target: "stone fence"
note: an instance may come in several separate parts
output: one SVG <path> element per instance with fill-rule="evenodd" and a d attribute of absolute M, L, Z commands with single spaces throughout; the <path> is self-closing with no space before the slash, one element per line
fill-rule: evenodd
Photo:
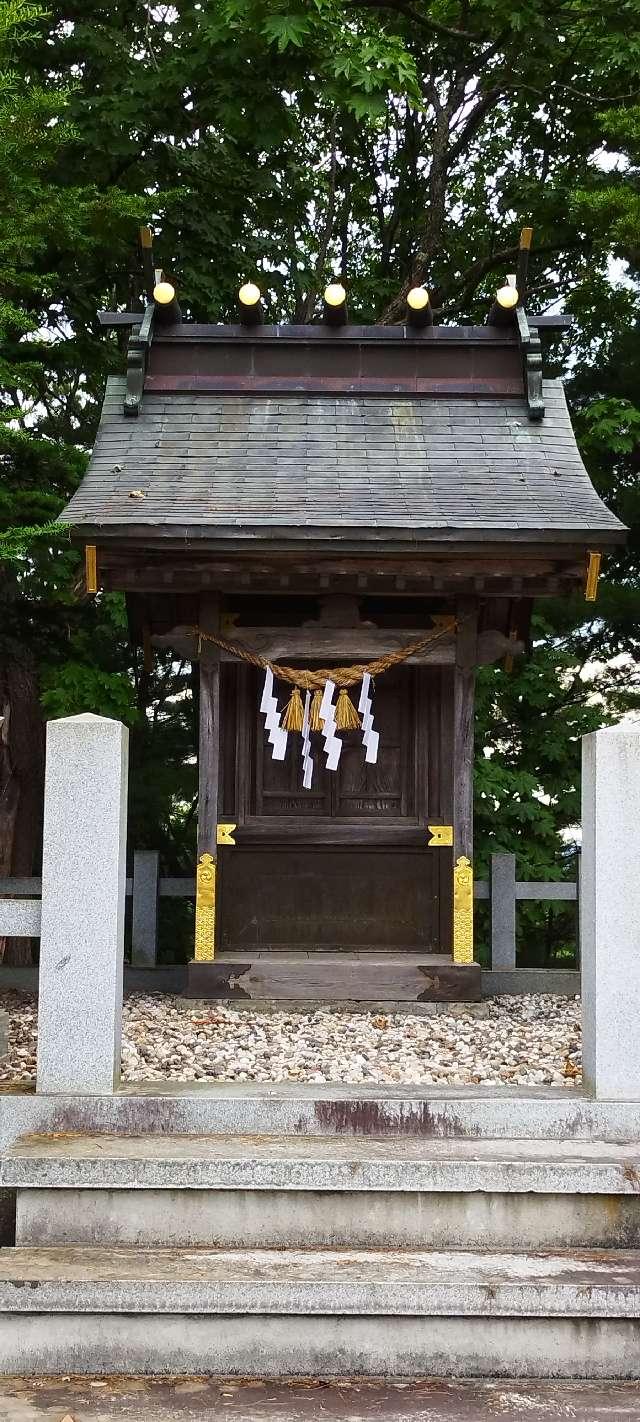
<path fill-rule="evenodd" d="M 48 723 L 47 734 L 42 902 L 5 900 L 0 909 L 0 933 L 35 935 L 40 931 L 39 1018 L 37 1091 L 111 1094 L 119 1081 L 123 986 L 128 732 L 119 722 L 85 714 Z M 596 732 L 583 739 L 582 827 L 583 843 L 580 894 L 584 1061 L 586 1087 L 598 1098 L 640 1101 L 640 877 L 636 866 L 640 816 L 640 729 L 625 727 Z M 492 873 L 503 888 L 493 893 L 492 914 L 501 926 L 503 953 L 509 945 L 516 898 L 532 898 L 531 885 L 517 884 L 512 864 L 502 862 Z M 544 897 L 566 896 L 575 885 L 545 885 Z"/>

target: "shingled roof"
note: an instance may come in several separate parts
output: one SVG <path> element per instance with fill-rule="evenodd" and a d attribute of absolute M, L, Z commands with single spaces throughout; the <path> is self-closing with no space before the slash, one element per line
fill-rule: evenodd
<path fill-rule="evenodd" d="M 108 385 L 96 443 L 86 475 L 61 518 L 83 536 L 132 537 L 144 530 L 174 538 L 252 535 L 257 540 L 306 529 L 308 537 L 386 529 L 400 540 L 460 539 L 472 534 L 492 538 L 597 539 L 600 544 L 622 541 L 625 528 L 595 493 L 578 451 L 560 381 L 544 382 L 545 418 L 532 424 L 523 397 L 368 395 L 146 391 L 139 419 L 123 417 L 124 380 L 113 378 Z"/>

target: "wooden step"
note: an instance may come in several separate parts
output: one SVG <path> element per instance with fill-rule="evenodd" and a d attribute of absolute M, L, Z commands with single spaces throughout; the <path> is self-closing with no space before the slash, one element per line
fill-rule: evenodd
<path fill-rule="evenodd" d="M 481 972 L 479 964 L 457 965 L 448 956 L 410 953 L 346 955 L 319 953 L 306 954 L 239 954 L 218 957 L 213 963 L 189 963 L 185 996 L 199 999 L 304 1001 L 399 1002 L 423 1003 L 479 1001 L 481 997 Z"/>

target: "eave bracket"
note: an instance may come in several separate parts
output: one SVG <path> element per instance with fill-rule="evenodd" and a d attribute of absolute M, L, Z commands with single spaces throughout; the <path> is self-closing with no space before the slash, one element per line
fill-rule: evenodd
<path fill-rule="evenodd" d="M 125 416 L 137 417 L 140 412 L 149 352 L 152 338 L 155 304 L 152 300 L 146 306 L 141 325 L 130 334 L 127 351 L 126 391 L 123 408 Z"/>
<path fill-rule="evenodd" d="M 537 329 L 529 326 L 526 313 L 522 307 L 518 307 L 516 313 L 519 341 L 523 359 L 524 390 L 528 408 L 529 419 L 533 421 L 541 421 L 545 414 L 542 377 L 542 353 L 540 337 Z"/>

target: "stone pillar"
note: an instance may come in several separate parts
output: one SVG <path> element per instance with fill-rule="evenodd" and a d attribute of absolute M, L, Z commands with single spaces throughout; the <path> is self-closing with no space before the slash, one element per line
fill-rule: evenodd
<path fill-rule="evenodd" d="M 491 969 L 496 970 L 514 970 L 516 966 L 516 855 L 507 853 L 491 854 L 490 875 L 491 917 Z"/>
<path fill-rule="evenodd" d="M 133 863 L 132 908 L 132 935 L 131 960 L 133 966 L 155 967 L 157 958 L 159 859 L 159 853 L 155 851 L 137 851 L 134 855 Z"/>
<path fill-rule="evenodd" d="M 457 626 L 454 677 L 453 736 L 453 936 L 452 947 L 454 963 L 467 964 L 473 962 L 474 941 L 473 890 L 473 783 L 474 759 L 474 709 L 478 612 L 476 599 L 462 597 L 457 599 L 456 608 Z"/>
<path fill-rule="evenodd" d="M 640 869 L 638 852 L 640 845 L 640 729 L 625 728 L 600 730 L 582 738 L 582 859 L 580 885 L 580 926 L 582 981 L 583 1044 L 585 1087 L 601 1099 L 640 1101 Z"/>
<path fill-rule="evenodd" d="M 120 722 L 88 714 L 49 722 L 47 729 L 40 966 L 37 1092 L 111 1094 L 119 1081 L 123 977 L 128 731 Z"/>

